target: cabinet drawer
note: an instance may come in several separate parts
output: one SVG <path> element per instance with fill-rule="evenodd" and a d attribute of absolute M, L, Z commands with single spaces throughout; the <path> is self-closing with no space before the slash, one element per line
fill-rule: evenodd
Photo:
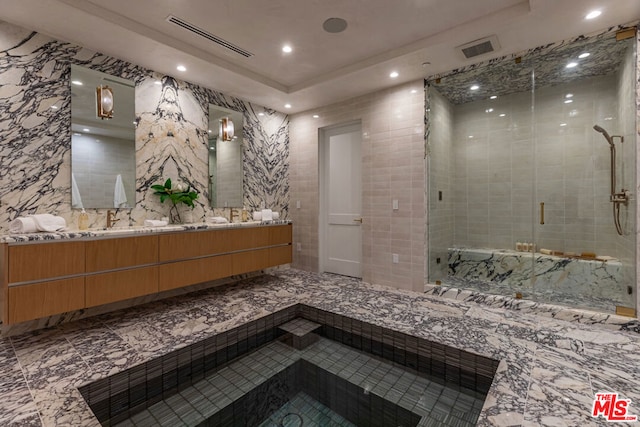
<path fill-rule="evenodd" d="M 222 255 L 211 257 L 177 262 L 160 265 L 159 270 L 159 290 L 161 291 L 178 288 L 195 284 L 227 277 L 232 275 L 232 255 Z"/>
<path fill-rule="evenodd" d="M 269 249 L 269 267 L 292 263 L 292 245 L 287 245 L 285 246 L 275 247 Z"/>
<path fill-rule="evenodd" d="M 260 270 L 269 267 L 269 249 L 263 249 L 259 250 L 247 251 L 233 254 L 233 274 L 235 275 Z"/>
<path fill-rule="evenodd" d="M 292 224 L 277 226 L 273 226 L 269 227 L 269 245 L 290 244 L 292 241 Z"/>
<path fill-rule="evenodd" d="M 86 276 L 86 307 L 91 307 L 159 292 L 158 291 L 158 266 L 147 267 Z"/>
<path fill-rule="evenodd" d="M 159 236 L 159 261 L 162 262 L 178 260 L 223 253 L 226 252 L 225 248 L 229 239 L 228 230 L 213 230 L 209 231 L 187 232 L 167 234 Z"/>
<path fill-rule="evenodd" d="M 86 272 L 95 272 L 130 267 L 138 265 L 151 264 L 157 263 L 158 257 L 158 236 L 138 236 L 132 237 L 94 240 L 86 242 Z"/>
<path fill-rule="evenodd" d="M 84 308 L 85 296 L 84 277 L 65 279 L 19 286 L 12 286 L 8 288 L 8 320 L 10 324 L 39 318 Z"/>
<path fill-rule="evenodd" d="M 9 246 L 9 266 L 8 270 L 9 276 L 9 283 L 32 281 L 85 273 L 85 242 L 56 242 L 54 243 L 38 243 L 22 245 Z"/>

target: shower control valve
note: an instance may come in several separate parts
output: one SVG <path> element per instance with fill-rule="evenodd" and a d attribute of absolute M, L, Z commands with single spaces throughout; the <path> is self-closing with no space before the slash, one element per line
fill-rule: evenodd
<path fill-rule="evenodd" d="M 625 204 L 629 201 L 631 194 L 631 192 L 627 190 L 621 188 L 621 192 L 612 194 L 610 197 L 610 201 L 616 203 L 625 203 Z"/>

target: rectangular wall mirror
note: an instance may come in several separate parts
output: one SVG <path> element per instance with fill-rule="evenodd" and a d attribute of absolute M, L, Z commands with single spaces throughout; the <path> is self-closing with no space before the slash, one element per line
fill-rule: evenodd
<path fill-rule="evenodd" d="M 243 180 L 242 157 L 243 125 L 243 114 L 239 112 L 210 104 L 209 109 L 209 190 L 211 206 L 215 208 L 234 207 L 243 207 Z"/>
<path fill-rule="evenodd" d="M 135 82 L 71 64 L 71 104 L 72 116 L 71 120 L 72 140 L 71 164 L 72 168 L 72 208 L 133 208 L 135 203 Z"/>

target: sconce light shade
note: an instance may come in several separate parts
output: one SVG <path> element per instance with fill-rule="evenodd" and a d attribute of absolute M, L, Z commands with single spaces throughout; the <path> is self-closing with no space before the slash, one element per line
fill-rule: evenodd
<path fill-rule="evenodd" d="M 224 141 L 232 141 L 234 134 L 234 126 L 233 122 L 230 118 L 226 117 L 220 120 L 219 138 Z"/>
<path fill-rule="evenodd" d="M 110 119 L 113 117 L 114 97 L 113 90 L 108 86 L 103 86 L 101 85 L 96 88 L 97 112 L 97 116 L 102 119 Z"/>

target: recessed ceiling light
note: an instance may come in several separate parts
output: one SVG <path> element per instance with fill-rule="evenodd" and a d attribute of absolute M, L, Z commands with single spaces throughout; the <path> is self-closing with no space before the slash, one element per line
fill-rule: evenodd
<path fill-rule="evenodd" d="M 184 72 L 186 71 L 186 67 L 183 65 L 178 65 L 177 68 L 178 71 Z"/>
<path fill-rule="evenodd" d="M 568 99 L 563 102 L 566 104 L 568 104 L 574 102 L 572 101 L 574 100 Z"/>
<path fill-rule="evenodd" d="M 292 107 L 291 104 L 288 103 L 283 106 L 288 109 Z"/>
<path fill-rule="evenodd" d="M 83 131 L 86 132 L 90 132 L 90 129 L 88 128 L 83 128 Z"/>
<path fill-rule="evenodd" d="M 565 123 L 561 123 L 560 126 L 563 127 L 568 125 Z"/>
<path fill-rule="evenodd" d="M 315 114 L 311 117 L 318 119 L 316 118 L 319 118 L 319 115 Z"/>
<path fill-rule="evenodd" d="M 571 93 L 567 93 L 565 96 L 565 98 L 572 98 L 573 96 L 573 94 Z"/>
<path fill-rule="evenodd" d="M 578 58 L 583 59 L 588 57 L 589 55 L 590 57 L 590 53 L 586 52 L 583 53 L 578 56 Z"/>
<path fill-rule="evenodd" d="M 473 135 L 469 135 L 468 137 L 469 139 L 473 139 L 475 137 Z"/>
<path fill-rule="evenodd" d="M 79 136 L 82 134 L 78 133 L 74 133 L 74 136 Z"/>
<path fill-rule="evenodd" d="M 75 85 L 82 86 L 83 84 L 83 82 L 78 80 L 73 80 L 71 83 Z"/>
<path fill-rule="evenodd" d="M 610 121 L 614 118 L 610 117 L 605 117 L 604 120 L 606 121 Z"/>
<path fill-rule="evenodd" d="M 292 47 L 289 45 L 285 45 L 282 47 L 282 51 L 285 53 L 291 53 L 292 51 Z"/>
<path fill-rule="evenodd" d="M 52 105 L 50 108 L 54 110 L 57 110 L 59 107 L 55 105 Z"/>
<path fill-rule="evenodd" d="M 490 113 L 494 111 L 494 109 L 492 108 L 487 109 L 485 111 L 486 113 Z"/>
<path fill-rule="evenodd" d="M 399 75 L 400 74 L 396 71 L 392 71 L 394 72 L 391 72 L 389 76 L 392 78 L 397 78 Z"/>
<path fill-rule="evenodd" d="M 504 117 L 507 115 L 505 113 L 501 113 L 500 115 L 499 113 L 499 117 Z"/>
<path fill-rule="evenodd" d="M 478 85 L 472 85 L 470 88 L 470 90 L 474 91 L 479 89 L 481 87 Z"/>
<path fill-rule="evenodd" d="M 490 99 L 493 99 L 491 100 L 496 99 L 497 99 L 497 96 L 495 95 L 491 96 Z"/>
<path fill-rule="evenodd" d="M 601 15 L 602 12 L 599 10 L 596 10 L 592 11 L 585 16 L 585 19 L 589 20 L 592 19 L 596 18 Z"/>
<path fill-rule="evenodd" d="M 339 33 L 343 31 L 347 28 L 347 23 L 344 19 L 340 18 L 329 18 L 325 20 L 322 26 L 325 31 L 329 33 Z"/>
<path fill-rule="evenodd" d="M 576 62 L 571 62 L 566 65 L 566 68 L 573 68 L 577 66 L 579 64 Z"/>

